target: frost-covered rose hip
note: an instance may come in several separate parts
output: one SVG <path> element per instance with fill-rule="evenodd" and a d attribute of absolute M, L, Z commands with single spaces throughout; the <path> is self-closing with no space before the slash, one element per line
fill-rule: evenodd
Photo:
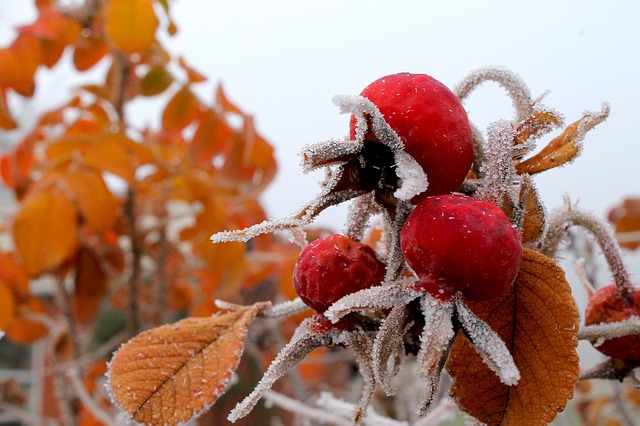
<path fill-rule="evenodd" d="M 427 176 L 429 182 L 427 190 L 411 200 L 416 204 L 427 196 L 449 193 L 458 189 L 469 171 L 473 161 L 473 139 L 472 130 L 466 113 L 458 98 L 441 82 L 425 74 L 400 73 L 380 78 L 372 83 L 363 90 L 361 95 L 375 104 L 387 122 L 404 144 L 405 151 L 413 157 L 423 169 Z M 353 116 L 350 123 L 351 140 L 355 138 L 356 121 Z"/>
<path fill-rule="evenodd" d="M 632 316 L 640 316 L 640 289 L 634 288 L 626 294 L 621 294 L 614 284 L 599 289 L 590 299 L 587 305 L 585 315 L 585 324 L 589 325 L 615 322 L 625 320 Z M 640 335 L 630 335 L 606 340 L 600 344 L 594 342 L 594 347 L 599 351 L 611 357 L 627 360 L 640 360 Z"/>
<path fill-rule="evenodd" d="M 458 293 L 466 300 L 486 300 L 499 297 L 512 285 L 520 267 L 522 252 L 522 248 L 518 233 L 512 226 L 505 214 L 494 204 L 462 195 L 452 194 L 427 198 L 417 206 L 409 216 L 400 233 L 401 247 L 408 263 L 419 277 L 417 288 L 430 293 L 435 297 L 446 300 Z"/>
<path fill-rule="evenodd" d="M 331 305 L 342 297 L 360 290 L 381 284 L 385 275 L 385 265 L 377 258 L 374 250 L 369 246 L 353 240 L 343 235 L 334 234 L 327 237 L 318 239 L 312 242 L 303 249 L 297 261 L 294 272 L 294 287 L 300 298 L 309 306 L 321 314 Z"/>

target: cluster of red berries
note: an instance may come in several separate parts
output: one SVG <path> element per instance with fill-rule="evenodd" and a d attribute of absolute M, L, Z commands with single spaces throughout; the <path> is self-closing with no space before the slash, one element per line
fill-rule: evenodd
<path fill-rule="evenodd" d="M 473 136 L 466 112 L 457 97 L 443 84 L 427 75 L 403 73 L 380 78 L 370 85 L 360 94 L 373 103 L 403 143 L 405 151 L 412 156 L 423 169 L 429 181 L 426 190 L 412 199 L 412 203 L 417 205 L 406 221 L 400 234 L 400 243 L 408 264 L 420 278 L 414 288 L 429 293 L 442 300 L 461 297 L 471 300 L 484 300 L 501 296 L 514 281 L 520 266 L 522 250 L 519 236 L 504 213 L 494 204 L 452 192 L 458 190 L 470 170 L 473 160 Z M 371 247 L 339 234 L 313 241 L 301 252 L 294 274 L 295 289 L 305 303 L 320 313 L 344 296 L 369 287 L 381 285 L 384 280 L 386 267 Z M 370 130 L 365 136 L 365 145 L 375 146 L 382 144 Z M 356 119 L 352 118 L 350 127 L 352 140 L 356 133 Z"/>

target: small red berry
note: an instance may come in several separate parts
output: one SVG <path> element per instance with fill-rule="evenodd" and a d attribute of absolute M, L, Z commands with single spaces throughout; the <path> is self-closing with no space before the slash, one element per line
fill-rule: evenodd
<path fill-rule="evenodd" d="M 615 285 L 609 285 L 598 290 L 590 299 L 586 307 L 585 320 L 586 325 L 615 322 L 625 320 L 632 316 L 640 316 L 640 289 L 634 288 L 627 294 L 623 294 L 619 293 Z M 606 340 L 600 344 L 594 344 L 595 348 L 602 353 L 615 358 L 626 360 L 640 360 L 640 335 L 630 335 Z"/>
<path fill-rule="evenodd" d="M 378 259 L 374 250 L 369 246 L 353 240 L 343 235 L 333 234 L 333 235 L 313 241 L 302 250 L 296 264 L 294 272 L 294 288 L 301 299 L 309 306 L 321 314 L 335 302 L 341 298 L 356 291 L 381 284 L 385 275 L 385 264 Z"/>
<path fill-rule="evenodd" d="M 521 265 L 522 248 L 518 234 L 500 208 L 492 203 L 457 194 L 428 197 L 416 207 L 409 216 L 400 233 L 401 247 L 408 263 L 420 278 L 416 287 L 444 300 L 448 300 L 458 292 L 467 300 L 486 300 L 500 297 L 513 283 Z"/>
<path fill-rule="evenodd" d="M 423 169 L 427 176 L 429 183 L 427 190 L 412 199 L 415 205 L 428 196 L 450 193 L 458 189 L 469 171 L 473 161 L 473 135 L 467 114 L 459 100 L 444 84 L 425 74 L 400 73 L 380 78 L 372 83 L 363 90 L 361 95 L 374 103 L 390 126 L 403 142 L 405 151 L 413 157 Z M 355 139 L 356 121 L 352 116 L 350 124 L 350 137 Z"/>

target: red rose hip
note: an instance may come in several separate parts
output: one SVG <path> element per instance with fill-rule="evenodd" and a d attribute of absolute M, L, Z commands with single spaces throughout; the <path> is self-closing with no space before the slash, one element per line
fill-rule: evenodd
<path fill-rule="evenodd" d="M 300 298 L 309 306 L 321 314 L 335 302 L 341 298 L 356 291 L 381 284 L 385 275 L 385 264 L 378 259 L 374 250 L 369 246 L 353 240 L 343 235 L 334 234 L 327 237 L 318 239 L 312 242 L 303 249 L 297 261 L 294 272 L 294 287 Z"/>
<path fill-rule="evenodd" d="M 518 233 L 512 226 L 505 214 L 494 204 L 462 195 L 452 194 L 427 198 L 414 209 L 403 226 L 400 236 L 401 247 L 408 263 L 419 277 L 416 287 L 446 301 L 458 294 L 469 300 L 486 300 L 501 297 L 514 281 L 521 264 L 522 248 Z"/>
<path fill-rule="evenodd" d="M 615 322 L 625 320 L 633 316 L 640 316 L 640 289 L 634 287 L 628 294 L 623 294 L 619 293 L 615 285 L 609 285 L 598 290 L 590 299 L 587 305 L 585 315 L 585 325 L 589 325 Z M 600 344 L 593 342 L 596 349 L 602 353 L 615 358 L 635 361 L 640 360 L 640 335 L 630 335 L 606 340 Z"/>
<path fill-rule="evenodd" d="M 414 205 L 428 196 L 449 193 L 458 189 L 469 171 L 473 161 L 473 135 L 467 114 L 458 98 L 441 82 L 425 74 L 400 73 L 380 78 L 373 82 L 362 91 L 361 95 L 375 104 L 387 122 L 404 144 L 405 151 L 413 157 L 423 169 L 427 176 L 429 182 L 427 190 L 412 199 Z M 350 124 L 350 137 L 355 139 L 356 121 L 352 116 Z"/>

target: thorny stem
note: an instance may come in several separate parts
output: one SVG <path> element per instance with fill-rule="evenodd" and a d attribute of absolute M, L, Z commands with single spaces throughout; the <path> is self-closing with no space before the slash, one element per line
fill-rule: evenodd
<path fill-rule="evenodd" d="M 570 206 L 561 212 L 554 215 L 550 218 L 549 230 L 540 250 L 543 254 L 553 258 L 561 241 L 565 237 L 570 226 L 578 226 L 586 230 L 594 236 L 604 255 L 614 279 L 618 292 L 622 296 L 627 295 L 632 291 L 633 287 L 627 270 L 622 260 L 620 248 L 611 231 L 605 224 L 589 214 L 573 208 Z"/>
<path fill-rule="evenodd" d="M 125 216 L 129 226 L 129 234 L 131 246 L 132 262 L 130 275 L 128 280 L 128 284 L 130 292 L 129 307 L 129 324 L 130 332 L 134 335 L 139 334 L 141 330 L 139 306 L 139 285 L 141 270 L 142 248 L 139 239 L 136 217 L 135 206 L 135 195 L 130 187 L 127 192 L 127 196 L 125 201 L 124 208 Z"/>

